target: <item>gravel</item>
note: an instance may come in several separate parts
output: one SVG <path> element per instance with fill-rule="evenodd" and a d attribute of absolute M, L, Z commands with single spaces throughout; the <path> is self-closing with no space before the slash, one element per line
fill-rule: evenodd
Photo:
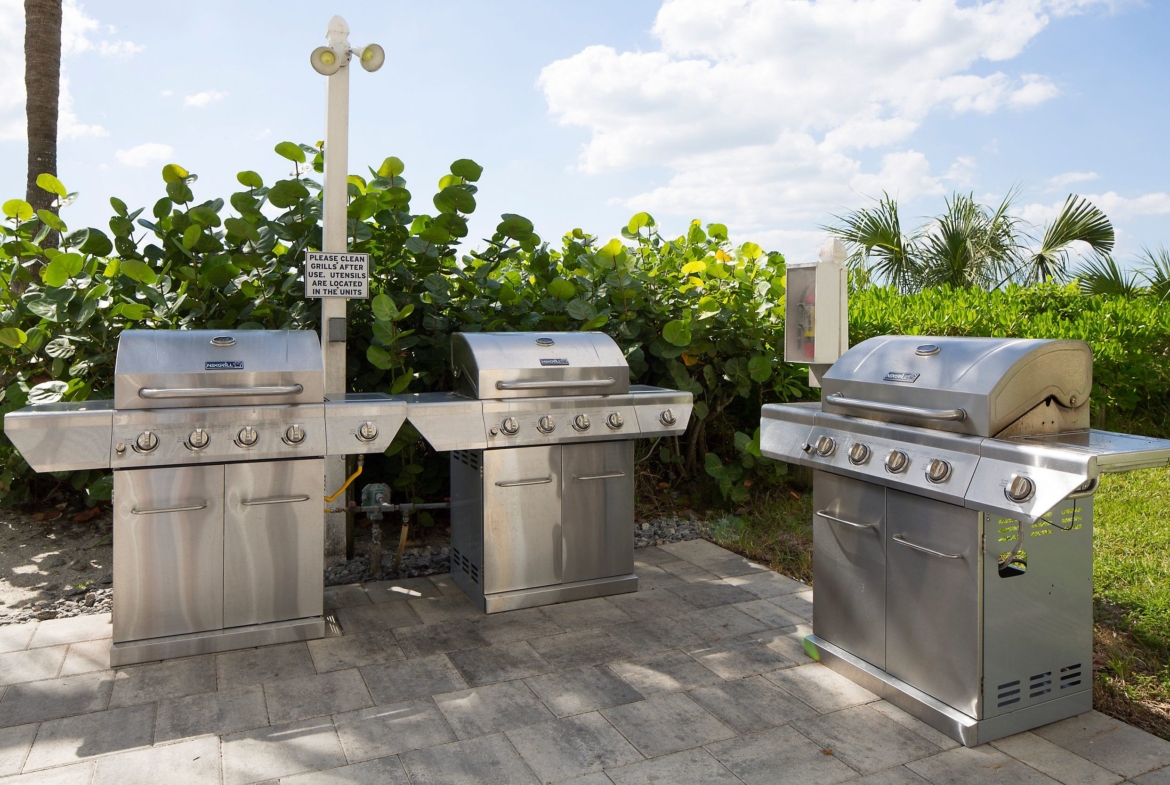
<path fill-rule="evenodd" d="M 10 615 L 0 616 L 0 626 L 37 620 L 47 620 L 110 612 L 112 608 L 112 588 L 86 588 L 71 591 L 64 597 L 51 602 L 44 600 L 37 601 L 33 606 L 10 611 Z"/>

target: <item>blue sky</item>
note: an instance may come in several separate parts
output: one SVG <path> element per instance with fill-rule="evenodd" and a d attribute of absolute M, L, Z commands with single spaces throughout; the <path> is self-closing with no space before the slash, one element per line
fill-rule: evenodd
<path fill-rule="evenodd" d="M 888 190 L 898 195 L 908 217 L 928 215 L 956 188 L 993 201 L 1018 184 L 1018 211 L 1041 224 L 1070 191 L 1089 195 L 1112 216 L 1119 233 L 1118 258 L 1127 262 L 1142 245 L 1170 244 L 1170 162 L 1167 157 L 1170 3 L 1117 0 L 1001 0 L 979 3 L 944 0 L 708 0 L 549 2 L 363 2 L 199 3 L 174 7 L 122 0 L 116 3 L 67 2 L 60 177 L 82 197 L 63 215 L 72 226 L 105 225 L 111 194 L 134 206 L 149 206 L 164 192 L 159 169 L 172 160 L 199 174 L 196 197 L 228 196 L 239 169 L 257 169 L 269 182 L 289 171 L 271 148 L 284 139 L 314 143 L 323 133 L 324 83 L 306 61 L 334 12 L 348 19 L 353 43 L 379 42 L 389 54 L 382 71 L 353 73 L 350 169 L 360 173 L 389 154 L 402 157 L 417 210 L 424 208 L 451 160 L 469 156 L 485 166 L 470 240 L 488 235 L 504 211 L 527 215 L 547 240 L 578 226 L 606 238 L 614 236 L 632 213 L 646 208 L 672 233 L 692 218 L 728 223 L 736 236 L 800 259 L 820 244 L 818 226 Z M 23 195 L 22 2 L 0 0 L 0 195 Z"/>

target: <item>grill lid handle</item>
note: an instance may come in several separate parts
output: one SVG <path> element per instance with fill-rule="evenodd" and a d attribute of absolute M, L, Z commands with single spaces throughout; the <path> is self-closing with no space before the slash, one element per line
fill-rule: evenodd
<path fill-rule="evenodd" d="M 826 396 L 826 402 L 843 407 L 892 415 L 902 416 L 935 421 L 946 421 L 963 422 L 967 417 L 965 410 L 960 408 L 952 409 L 938 409 L 908 406 L 860 399 L 848 398 L 839 393 L 834 393 Z"/>
<path fill-rule="evenodd" d="M 146 399 L 183 398 L 192 397 L 228 397 L 296 395 L 302 393 L 304 388 L 299 384 L 278 386 L 230 387 L 170 388 L 141 388 L 138 393 L 139 397 Z"/>
<path fill-rule="evenodd" d="M 592 380 L 559 380 L 524 382 L 512 382 L 498 381 L 495 386 L 499 390 L 523 390 L 556 389 L 582 387 L 597 387 L 606 388 L 614 386 L 617 382 L 614 378 L 608 377 L 604 379 Z"/>

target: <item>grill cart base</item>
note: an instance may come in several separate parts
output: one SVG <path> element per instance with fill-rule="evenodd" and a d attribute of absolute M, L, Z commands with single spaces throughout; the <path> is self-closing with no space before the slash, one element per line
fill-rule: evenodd
<path fill-rule="evenodd" d="M 249 648 L 277 644 L 312 640 L 325 637 L 325 620 L 320 616 L 310 618 L 254 625 L 231 629 L 211 631 L 116 643 L 112 645 L 110 652 L 110 663 L 112 667 Z"/>

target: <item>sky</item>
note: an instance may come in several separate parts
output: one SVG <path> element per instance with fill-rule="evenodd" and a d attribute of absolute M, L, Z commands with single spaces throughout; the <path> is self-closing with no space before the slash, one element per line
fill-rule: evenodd
<path fill-rule="evenodd" d="M 389 55 L 380 72 L 351 74 L 350 172 L 365 174 L 391 154 L 404 160 L 415 211 L 431 211 L 430 199 L 451 161 L 470 157 L 484 167 L 467 246 L 479 247 L 505 212 L 523 214 L 552 243 L 576 226 L 608 240 L 638 211 L 650 211 L 668 236 L 681 233 L 691 219 L 726 223 L 736 241 L 752 240 L 795 261 L 812 257 L 833 217 L 869 204 L 884 191 L 897 197 L 908 224 L 940 211 L 947 196 L 959 190 L 994 204 L 1017 187 L 1016 212 L 1042 229 L 1069 193 L 1083 194 L 1107 212 L 1118 230 L 1117 258 L 1128 267 L 1143 246 L 1170 245 L 1170 158 L 1167 147 L 1170 4 L 1161 0 L 565 0 L 477 0 L 200 3 L 170 7 L 156 2 L 65 0 L 59 177 L 81 197 L 62 214 L 71 227 L 107 225 L 110 195 L 148 209 L 163 193 L 161 167 L 172 161 L 199 175 L 196 198 L 228 197 L 240 169 L 255 169 L 270 183 L 291 170 L 272 150 L 282 139 L 313 144 L 324 135 L 324 80 L 307 63 L 334 12 L 349 21 L 351 44 L 380 43 Z M 21 0 L 0 0 L 0 199 L 23 197 L 26 153 L 23 105 L 23 13 Z"/>

